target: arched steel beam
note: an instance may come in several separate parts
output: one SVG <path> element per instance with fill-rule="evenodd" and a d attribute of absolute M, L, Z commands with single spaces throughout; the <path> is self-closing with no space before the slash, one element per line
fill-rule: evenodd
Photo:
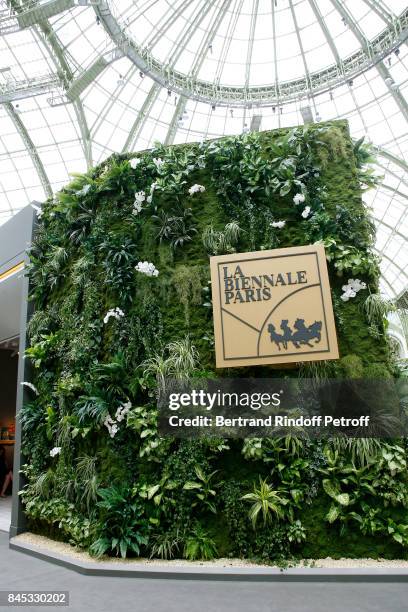
<path fill-rule="evenodd" d="M 194 64 L 191 70 L 191 78 L 195 79 L 205 60 L 207 51 L 214 40 L 219 27 L 225 16 L 233 0 L 223 0 L 219 11 L 215 14 L 208 30 L 207 34 L 203 39 L 198 51 Z"/>
<path fill-rule="evenodd" d="M 347 9 L 341 0 L 331 0 L 332 4 L 343 18 L 359 42 L 362 47 L 366 52 L 369 57 L 371 54 L 371 49 L 370 44 L 358 24 L 354 19 L 351 13 Z M 405 119 L 408 123 L 408 105 L 405 99 L 399 91 L 393 87 L 393 80 L 388 70 L 382 60 L 375 63 L 380 75 L 383 79 L 390 93 L 394 99 Z"/>
<path fill-rule="evenodd" d="M 363 2 L 383 20 L 387 25 L 391 25 L 394 19 L 394 15 L 389 11 L 388 7 L 385 7 L 381 1 L 382 0 L 363 0 Z"/>
<path fill-rule="evenodd" d="M 343 20 L 346 25 L 348 26 L 355 36 L 363 49 L 370 54 L 369 44 L 368 40 L 350 12 L 346 7 L 342 0 L 331 0 L 332 5 L 336 8 Z"/>
<path fill-rule="evenodd" d="M 181 96 L 178 101 L 171 121 L 168 130 L 165 140 L 164 144 L 167 145 L 173 144 L 176 133 L 177 132 L 178 122 L 186 108 L 187 99 Z"/>
<path fill-rule="evenodd" d="M 319 72 L 310 74 L 310 82 L 305 78 L 280 83 L 277 89 L 276 84 L 263 87 L 227 87 L 188 76 L 155 59 L 149 48 L 140 46 L 128 35 L 126 24 L 120 21 L 120 17 L 116 17 L 111 10 L 108 0 L 102 0 L 94 8 L 104 27 L 115 43 L 142 72 L 148 75 L 163 87 L 170 88 L 185 97 L 208 103 L 226 106 L 247 106 L 251 104 L 259 106 L 268 106 L 283 101 L 295 100 L 309 91 L 311 85 L 314 92 L 324 92 L 343 82 L 364 72 L 397 48 L 408 37 L 408 9 L 394 22 L 393 26 L 383 31 L 372 42 L 366 41 L 365 47 L 343 61 L 343 71 L 339 70 L 337 64 Z"/>
<path fill-rule="evenodd" d="M 123 148 L 123 152 L 128 151 L 135 143 L 142 129 L 148 115 L 159 94 L 161 87 L 155 81 L 144 102 L 136 119 L 130 131 Z M 232 0 L 224 0 L 220 10 L 215 16 L 208 33 L 202 42 L 191 70 L 191 75 L 196 74 L 199 70 L 206 57 L 205 53 L 214 37 L 218 26 L 224 17 L 229 6 Z M 177 133 L 178 121 L 185 109 L 187 101 L 187 98 L 180 96 L 172 117 L 165 140 L 165 144 L 172 144 Z M 177 52 L 171 57 L 171 65 L 175 64 L 179 56 Z M 205 14 L 209 13 L 206 10 Z"/>
<path fill-rule="evenodd" d="M 298 43 L 300 49 L 303 66 L 306 77 L 306 80 L 309 86 L 309 93 L 312 89 L 312 84 L 308 67 L 302 41 L 298 24 L 292 0 L 289 0 L 289 5 L 291 13 L 295 28 L 295 31 Z"/>
<path fill-rule="evenodd" d="M 0 9 L 0 35 L 13 33 L 31 26 L 42 20 L 50 18 L 75 6 L 75 0 L 48 0 L 44 2 L 37 0 L 31 0 L 27 2 L 18 3 L 14 0 L 8 0 L 3 4 L 8 4 L 10 8 Z"/>
<path fill-rule="evenodd" d="M 394 87 L 394 83 L 390 73 L 388 69 L 384 63 L 381 60 L 376 66 L 388 89 L 391 94 L 404 117 L 408 123 L 408 105 L 404 97 L 401 93 L 399 89 Z"/>
<path fill-rule="evenodd" d="M 231 45 L 233 33 L 235 32 L 237 23 L 241 12 L 244 0 L 235 0 L 234 6 L 230 12 L 230 15 L 225 35 L 223 39 L 221 50 L 218 59 L 214 77 L 214 83 L 219 84 L 221 78 L 223 67 Z M 212 35 L 212 39 L 215 37 L 217 24 L 214 25 L 214 31 L 208 30 L 208 36 Z M 232 3 L 233 0 L 230 0 L 225 10 L 226 11 Z"/>
<path fill-rule="evenodd" d="M 408 200 L 408 195 L 407 195 L 392 187 L 384 183 L 381 183 L 380 187 L 382 187 L 388 191 L 397 195 L 405 200 Z M 404 206 L 408 206 L 408 203 L 404 203 Z"/>
<path fill-rule="evenodd" d="M 251 73 L 252 56 L 253 52 L 254 41 L 256 24 L 258 16 L 259 0 L 254 0 L 253 4 L 253 8 L 251 16 L 250 27 L 248 41 L 248 45 L 246 58 L 245 81 L 245 90 L 249 89 L 249 85 Z"/>
<path fill-rule="evenodd" d="M 150 51 L 160 41 L 162 37 L 175 22 L 180 19 L 189 7 L 189 6 L 193 4 L 194 0 L 179 0 L 179 6 L 176 2 L 170 3 L 167 13 L 164 13 L 156 24 L 156 30 L 154 33 L 152 38 L 148 41 L 146 46 Z M 168 17 L 165 16 L 170 13 Z"/>
<path fill-rule="evenodd" d="M 383 257 L 393 265 L 401 274 L 404 278 L 408 278 L 406 270 L 404 270 L 396 263 L 394 259 L 392 259 L 387 255 L 386 254 L 375 247 L 374 246 L 374 250 L 381 256 L 379 257 Z"/>
<path fill-rule="evenodd" d="M 37 24 L 32 26 L 39 39 L 45 47 L 51 59 L 55 66 L 65 88 L 68 89 L 74 78 L 74 76 L 63 52 L 62 46 L 48 20 L 47 18 L 39 20 Z M 92 147 L 90 135 L 83 107 L 81 101 L 78 99 L 72 102 L 77 119 L 81 135 L 81 141 L 85 159 L 88 168 L 92 167 Z M 24 13 L 25 7 L 21 5 L 15 0 L 8 0 L 9 6 L 19 15 Z"/>
<path fill-rule="evenodd" d="M 70 85 L 74 80 L 74 76 L 66 59 L 60 43 L 54 31 L 48 21 L 46 20 L 34 27 L 43 43 L 47 49 L 51 58 L 60 74 L 66 89 L 68 89 Z M 72 101 L 72 102 L 77 119 L 81 135 L 81 140 L 85 158 L 88 168 L 92 167 L 93 163 L 92 156 L 92 144 L 83 106 L 79 98 Z"/>
<path fill-rule="evenodd" d="M 275 0 L 271 0 L 271 10 L 272 22 L 273 44 L 274 59 L 275 79 L 275 89 L 277 94 L 277 98 L 276 102 L 278 106 L 280 102 L 279 72 L 278 67 L 277 50 L 276 23 L 276 19 L 275 10 L 276 6 L 275 4 Z M 278 114 L 278 126 L 281 127 L 281 116 L 279 111 Z"/>
<path fill-rule="evenodd" d="M 407 186 L 408 188 L 408 180 L 401 177 L 392 170 L 386 166 L 382 164 L 377 160 L 375 163 L 376 165 L 377 166 L 383 170 L 388 174 L 389 174 L 395 178 L 401 183 Z"/>
<path fill-rule="evenodd" d="M 393 234 L 397 235 L 403 239 L 404 241 L 407 240 L 407 237 L 403 234 L 397 230 L 393 227 L 386 223 L 385 221 L 381 220 L 374 216 L 371 217 L 378 223 L 388 228 L 392 233 Z"/>
<path fill-rule="evenodd" d="M 43 75 L 21 80 L 10 80 L 10 82 L 0 86 L 0 103 L 10 102 L 27 98 L 39 95 L 43 95 L 62 86 L 61 80 L 58 75 L 50 74 Z"/>
<path fill-rule="evenodd" d="M 380 283 L 382 281 L 388 286 L 391 291 L 392 298 L 395 300 L 396 298 L 397 300 L 397 295 L 394 289 L 390 283 L 386 278 L 384 275 L 381 275 L 380 279 Z"/>
<path fill-rule="evenodd" d="M 11 103 L 7 102 L 4 106 L 8 114 L 20 136 L 25 146 L 40 179 L 42 186 L 47 197 L 52 197 L 53 193 L 50 182 L 47 175 L 43 164 L 36 148 L 22 120 Z"/>
<path fill-rule="evenodd" d="M 210 12 L 218 0 L 210 0 L 203 6 L 199 6 L 199 9 L 196 14 L 192 16 L 191 21 L 184 30 L 181 31 L 179 36 L 172 48 L 169 49 L 167 56 L 164 62 L 165 64 L 169 63 L 169 65 L 174 66 L 185 49 L 187 43 L 194 33 L 199 27 L 202 22 Z M 150 45 L 149 49 L 153 49 Z"/>
<path fill-rule="evenodd" d="M 232 0 L 223 0 L 221 7 L 214 15 L 210 26 L 207 35 L 203 38 L 194 62 L 189 73 L 189 77 L 194 78 L 198 73 L 205 60 L 207 51 L 215 36 L 219 26 L 224 18 Z M 165 140 L 165 144 L 172 144 L 176 134 L 179 120 L 185 110 L 188 98 L 184 96 L 180 96 L 173 115 Z M 171 60 L 171 67 L 173 67 L 178 58 L 177 53 Z"/>
<path fill-rule="evenodd" d="M 74 0 L 49 0 L 45 2 L 39 2 L 38 0 L 22 6 L 23 10 L 18 12 L 17 19 L 19 27 L 23 29 L 31 26 L 42 21 L 74 7 L 75 5 Z"/>
<path fill-rule="evenodd" d="M 322 31 L 329 46 L 331 50 L 337 65 L 340 67 L 342 66 L 342 61 L 339 54 L 336 46 L 322 15 L 318 6 L 315 0 L 309 0 L 309 3 L 316 18 Z"/>
<path fill-rule="evenodd" d="M 379 146 L 375 146 L 375 149 L 379 155 L 392 162 L 396 165 L 400 167 L 406 172 L 408 173 L 408 165 L 405 161 L 398 157 L 392 154 L 388 151 Z"/>
<path fill-rule="evenodd" d="M 157 98 L 161 88 L 158 84 L 154 82 L 137 116 L 135 121 L 132 126 L 130 130 L 125 143 L 123 147 L 122 152 L 128 152 L 134 145 L 138 137 L 146 119 Z"/>

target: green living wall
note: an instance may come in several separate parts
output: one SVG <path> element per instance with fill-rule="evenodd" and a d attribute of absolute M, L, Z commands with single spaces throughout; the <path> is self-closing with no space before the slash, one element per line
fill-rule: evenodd
<path fill-rule="evenodd" d="M 32 399 L 22 410 L 25 487 L 22 496 L 31 529 L 67 541 L 101 555 L 209 558 L 220 556 L 241 556 L 271 561 L 303 556 L 404 556 L 408 542 L 406 454 L 405 441 L 347 440 L 308 441 L 298 438 L 230 440 L 217 439 L 177 440 L 157 436 L 156 388 L 164 375 L 184 377 L 237 376 L 383 377 L 398 376 L 385 336 L 385 316 L 390 307 L 378 294 L 378 261 L 372 250 L 374 228 L 362 203 L 362 191 L 376 182 L 368 166 L 370 151 L 362 142 L 352 143 L 346 122 L 337 122 L 225 138 L 210 142 L 167 147 L 158 144 L 153 150 L 131 155 L 115 155 L 86 174 L 78 176 L 43 207 L 31 253 L 30 278 L 35 312 L 29 324 L 30 347 L 26 353 L 33 365 L 33 378 L 28 387 Z M 210 255 L 309 244 L 321 240 L 326 247 L 341 357 L 338 361 L 311 363 L 288 371 L 261 367 L 215 370 L 209 263 Z"/>

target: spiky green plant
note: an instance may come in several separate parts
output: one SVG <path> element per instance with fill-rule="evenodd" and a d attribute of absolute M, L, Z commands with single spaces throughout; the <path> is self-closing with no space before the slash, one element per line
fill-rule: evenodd
<path fill-rule="evenodd" d="M 172 342 L 167 345 L 167 350 L 169 355 L 168 359 L 171 365 L 171 373 L 177 378 L 188 378 L 193 373 L 197 366 L 199 355 L 197 349 L 192 345 L 189 337 L 185 337 L 184 339 Z"/>
<path fill-rule="evenodd" d="M 215 255 L 222 254 L 234 251 L 240 235 L 243 231 L 236 220 L 227 223 L 223 231 L 218 231 L 214 229 L 212 225 L 205 228 L 202 235 L 203 244 L 208 253 Z"/>
<path fill-rule="evenodd" d="M 99 482 L 97 474 L 97 469 L 98 455 L 83 455 L 78 458 L 76 468 L 76 478 L 79 491 L 79 499 L 85 506 L 89 513 L 97 500 L 98 496 L 98 488 Z"/>
<path fill-rule="evenodd" d="M 340 436 L 329 440 L 329 446 L 336 452 L 337 450 L 340 456 L 349 455 L 353 463 L 358 466 L 365 466 L 375 461 L 381 454 L 381 440 L 374 438 L 352 438 Z"/>
<path fill-rule="evenodd" d="M 202 559 L 203 560 L 211 560 L 217 555 L 217 551 L 215 543 L 206 530 L 197 522 L 187 537 L 185 542 L 184 555 L 187 559 L 192 560 Z"/>
<path fill-rule="evenodd" d="M 370 325 L 382 323 L 383 320 L 390 312 L 394 312 L 396 309 L 395 304 L 389 300 L 384 299 L 379 293 L 374 293 L 369 295 L 366 299 L 363 304 L 363 309 L 366 315 L 368 321 Z"/>
<path fill-rule="evenodd" d="M 168 560 L 173 558 L 180 549 L 182 542 L 182 534 L 177 528 L 176 530 L 155 535 L 151 540 L 150 558 L 155 558 L 157 557 Z"/>
<path fill-rule="evenodd" d="M 260 478 L 259 487 L 254 484 L 254 488 L 253 492 L 245 494 L 241 499 L 252 503 L 248 515 L 252 523 L 253 528 L 256 528 L 257 521 L 259 516 L 262 515 L 263 522 L 264 526 L 268 523 L 272 522 L 272 516 L 275 515 L 277 519 L 283 518 L 283 506 L 287 503 L 285 498 L 282 497 L 278 491 L 273 490 L 271 486 L 267 481 Z"/>

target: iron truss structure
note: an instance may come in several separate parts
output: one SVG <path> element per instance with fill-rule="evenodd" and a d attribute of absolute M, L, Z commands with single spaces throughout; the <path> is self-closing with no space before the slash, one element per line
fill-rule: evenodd
<path fill-rule="evenodd" d="M 383 60 L 408 39 L 408 8 L 400 16 L 387 19 L 387 27 L 370 42 L 360 30 L 357 23 L 343 7 L 343 2 L 335 0 L 335 4 L 341 14 L 358 38 L 361 44 L 360 49 L 344 59 L 341 58 L 327 32 L 326 33 L 337 62 L 321 71 L 313 72 L 306 71 L 305 77 L 289 81 L 281 81 L 262 87 L 229 87 L 216 82 L 210 83 L 197 78 L 197 70 L 193 69 L 190 74 L 184 74 L 174 68 L 174 55 L 171 62 L 164 64 L 157 60 L 149 47 L 139 45 L 128 32 L 127 27 L 113 0 L 101 0 L 94 7 L 97 15 L 117 47 L 142 71 L 163 87 L 177 92 L 180 96 L 211 104 L 236 107 L 240 106 L 255 107 L 277 105 L 331 90 L 340 84 L 352 80 L 372 66 L 377 64 L 386 71 Z M 223 2 L 217 20 L 224 18 L 230 2 Z M 316 15 L 323 29 L 324 23 L 315 3 L 311 2 L 312 6 L 316 7 Z M 204 55 L 210 43 L 210 37 L 204 46 Z M 210 3 L 203 3 L 203 11 L 208 10 L 205 5 Z"/>
<path fill-rule="evenodd" d="M 364 136 L 378 147 L 378 170 L 384 177 L 380 187 L 364 196 L 377 225 L 377 252 L 382 256 L 383 290 L 392 297 L 401 296 L 407 288 L 408 167 L 404 160 L 408 154 L 408 9 L 402 0 L 123 0 L 0 0 L 0 223 L 30 201 L 46 198 L 67 182 L 71 171 L 83 171 L 115 152 L 150 148 L 157 139 L 168 144 L 200 140 L 256 129 L 271 129 L 319 119 L 348 118 L 353 137 Z"/>

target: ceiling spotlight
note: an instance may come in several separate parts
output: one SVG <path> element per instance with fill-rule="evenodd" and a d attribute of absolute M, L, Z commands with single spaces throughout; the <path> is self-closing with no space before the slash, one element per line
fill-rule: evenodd
<path fill-rule="evenodd" d="M 273 113 L 276 113 L 276 106 L 272 106 L 272 109 Z"/>
<path fill-rule="evenodd" d="M 391 67 L 392 63 L 392 61 L 391 57 L 388 57 L 387 61 L 389 66 Z"/>
<path fill-rule="evenodd" d="M 15 112 L 18 114 L 22 113 L 21 112 L 20 107 L 19 109 L 19 104 L 15 104 L 14 107 Z"/>
<path fill-rule="evenodd" d="M 333 93 L 331 90 L 329 93 L 330 100 L 333 100 L 334 98 Z"/>
<path fill-rule="evenodd" d="M 316 122 L 320 122 L 321 121 L 321 117 L 318 111 L 317 111 L 315 116 L 315 120 Z"/>
<path fill-rule="evenodd" d="M 354 83 L 353 79 L 351 79 L 347 82 L 350 87 L 352 87 Z"/>
<path fill-rule="evenodd" d="M 167 91 L 167 95 L 170 96 L 171 96 L 172 92 L 169 88 Z"/>
<path fill-rule="evenodd" d="M 233 113 L 233 109 L 230 109 L 230 115 L 232 119 L 234 115 Z"/>
<path fill-rule="evenodd" d="M 343 15 L 342 20 L 343 23 L 346 27 L 347 25 L 347 21 L 345 17 Z"/>
<path fill-rule="evenodd" d="M 99 27 L 100 23 L 100 17 L 98 16 L 96 16 L 96 23 Z"/>
<path fill-rule="evenodd" d="M 394 82 L 392 77 L 387 77 L 384 79 L 386 84 L 390 86 L 390 85 L 394 84 L 392 83 Z"/>
<path fill-rule="evenodd" d="M 209 44 L 208 48 L 211 54 L 212 54 L 213 50 L 213 48 L 212 44 Z"/>
<path fill-rule="evenodd" d="M 139 71 L 139 75 L 142 80 L 144 77 L 144 73 L 141 71 Z"/>
<path fill-rule="evenodd" d="M 125 83 L 125 81 L 122 75 L 119 75 L 119 79 L 117 81 L 117 86 L 120 87 L 124 85 Z"/>
<path fill-rule="evenodd" d="M 400 49 L 398 48 L 396 48 L 394 52 L 397 57 L 398 57 L 400 53 Z"/>
<path fill-rule="evenodd" d="M 212 111 L 215 111 L 216 109 L 216 105 L 214 104 L 213 103 L 211 109 L 212 107 Z"/>

